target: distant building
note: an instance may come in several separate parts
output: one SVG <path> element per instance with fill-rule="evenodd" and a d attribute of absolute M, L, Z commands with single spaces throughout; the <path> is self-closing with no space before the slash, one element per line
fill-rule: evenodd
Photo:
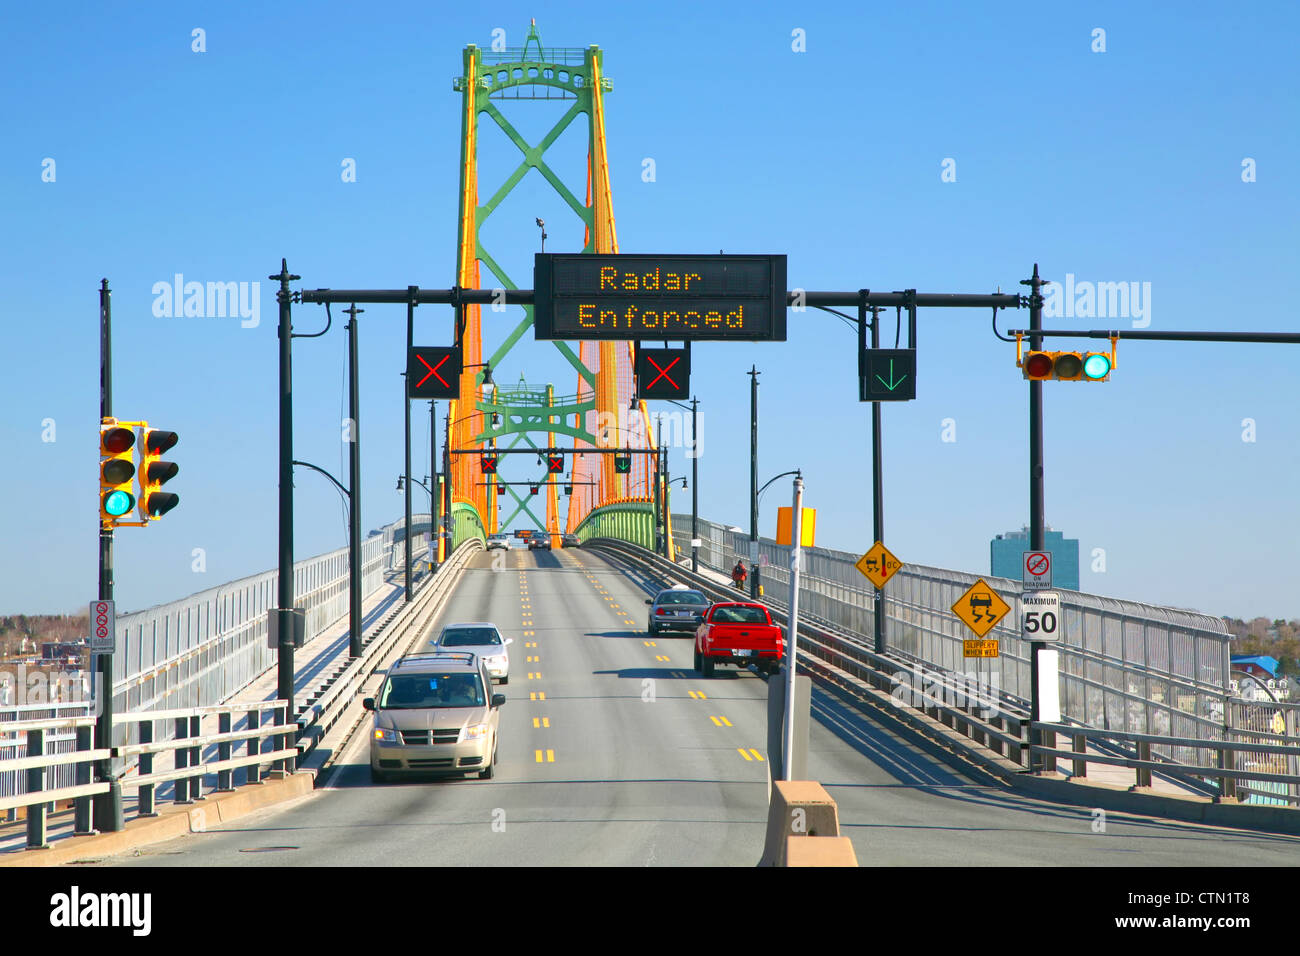
<path fill-rule="evenodd" d="M 1230 664 L 1230 669 L 1234 672 L 1246 673 L 1262 680 L 1276 679 L 1279 663 L 1275 658 L 1265 655 L 1231 655 Z"/>
<path fill-rule="evenodd" d="M 1077 539 L 1066 539 L 1062 533 L 1047 528 L 1044 535 L 1044 550 L 1052 554 L 1052 582 L 1054 588 L 1079 591 L 1079 543 Z M 1022 569 L 1023 553 L 1030 550 L 1028 527 L 1021 530 L 998 535 L 990 542 L 992 575 L 1020 581 L 1023 577 Z"/>

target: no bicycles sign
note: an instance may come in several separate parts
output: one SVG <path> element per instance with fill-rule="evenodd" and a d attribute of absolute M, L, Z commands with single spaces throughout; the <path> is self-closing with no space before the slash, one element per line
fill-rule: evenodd
<path fill-rule="evenodd" d="M 114 602 L 110 600 L 92 601 L 89 606 L 89 618 L 90 632 L 87 641 L 88 650 L 93 653 L 102 654 L 112 654 L 115 648 L 115 615 Z"/>

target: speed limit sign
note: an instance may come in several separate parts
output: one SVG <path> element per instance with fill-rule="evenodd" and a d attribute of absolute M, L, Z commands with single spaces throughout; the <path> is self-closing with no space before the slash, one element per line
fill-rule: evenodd
<path fill-rule="evenodd" d="M 1060 597 L 1058 591 L 1025 591 L 1021 596 L 1021 614 L 1022 636 L 1025 640 L 1041 642 L 1059 642 L 1061 638 L 1060 609 Z"/>

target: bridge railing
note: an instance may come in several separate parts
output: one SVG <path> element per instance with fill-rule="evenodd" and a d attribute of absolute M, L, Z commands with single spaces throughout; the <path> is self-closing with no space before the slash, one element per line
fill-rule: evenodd
<path fill-rule="evenodd" d="M 583 542 L 592 538 L 613 538 L 635 544 L 645 548 L 653 548 L 655 535 L 655 517 L 653 503 L 646 499 L 637 498 L 611 502 L 592 509 L 574 531 Z"/>
<path fill-rule="evenodd" d="M 1218 619 L 1202 614 L 1060 589 L 1063 639 L 1056 647 L 1060 654 L 1062 715 L 1085 726 L 1186 739 L 1222 741 L 1229 730 L 1226 693 L 1230 637 Z M 893 656 L 956 674 L 970 672 L 1010 697 L 1026 703 L 1030 696 L 1029 643 L 1021 639 L 1018 614 L 1009 614 L 987 637 L 999 639 L 1001 656 L 994 661 L 967 662 L 962 653 L 962 639 L 972 636 L 950 608 L 979 575 L 908 564 L 886 585 L 884 605 L 889 622 L 887 651 Z M 874 632 L 875 591 L 854 566 L 859 555 L 822 548 L 805 548 L 800 607 L 810 618 L 857 634 L 870 635 Z M 743 532 L 700 520 L 700 560 L 705 566 L 726 573 L 738 558 L 749 559 L 749 541 Z M 761 575 L 767 599 L 784 602 L 789 591 L 788 548 L 765 538 L 760 543 Z M 1160 755 L 1179 762 L 1196 763 L 1200 756 L 1187 745 L 1169 744 Z M 1013 606 L 1021 582 L 984 576 Z M 679 531 L 679 553 L 689 554 L 689 535 Z M 689 528 L 690 516 L 676 515 L 676 528 Z"/>
<path fill-rule="evenodd" d="M 116 715 L 116 722 L 137 741 L 116 748 L 116 756 L 136 760 L 139 772 L 123 779 L 124 789 L 136 791 L 135 817 L 154 816 L 159 786 L 169 784 L 173 802 L 184 805 L 201 798 L 204 774 L 216 774 L 216 793 L 235 789 L 238 771 L 242 771 L 243 783 L 258 783 L 265 764 L 287 773 L 298 753 L 291 744 L 299 726 L 285 721 L 286 701 L 275 700 L 235 705 L 162 710 Z M 90 798 L 109 789 L 108 782 L 92 782 L 92 764 L 112 757 L 114 750 L 93 748 L 94 716 L 78 716 L 0 723 L 0 736 L 22 734 L 22 754 L 0 754 L 0 776 L 22 774 L 24 785 L 0 795 L 0 814 L 11 815 L 17 808 L 26 808 L 28 849 L 47 846 L 47 815 L 54 804 L 70 800 L 73 804 L 75 835 L 91 832 Z M 50 747 L 52 733 L 73 741 L 73 746 Z M 154 768 L 154 758 L 171 754 L 171 768 Z M 53 779 L 50 771 L 71 772 L 72 779 Z M 215 751 L 216 760 L 203 758 L 203 750 Z M 138 728 L 134 736 L 129 733 L 132 724 Z"/>

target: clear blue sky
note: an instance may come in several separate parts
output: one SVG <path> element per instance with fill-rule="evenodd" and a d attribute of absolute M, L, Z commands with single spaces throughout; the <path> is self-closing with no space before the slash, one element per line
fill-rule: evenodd
<path fill-rule="evenodd" d="M 86 4 L 74 16 L 9 5 L 0 33 L 4 135 L 0 156 L 0 287 L 4 310 L 0 612 L 72 612 L 94 596 L 96 551 L 97 286 L 107 276 L 114 291 L 116 413 L 179 431 L 179 508 L 154 526 L 117 535 L 119 606 L 146 607 L 276 564 L 276 339 L 272 274 L 285 256 L 305 287 L 447 287 L 453 281 L 460 98 L 451 90 L 465 44 L 522 43 L 532 15 L 549 46 L 601 45 L 614 89 L 605 101 L 615 208 L 622 251 L 788 253 L 791 287 L 1012 291 L 1036 261 L 1051 280 L 1150 283 L 1149 329 L 1294 330 L 1300 211 L 1295 5 L 965 4 L 496 4 L 491 14 L 427 4 L 325 4 Z M 1300 412 L 1296 402 L 1300 348 L 1123 342 L 1109 383 L 1046 385 L 1047 521 L 1080 542 L 1084 590 L 1238 616 L 1300 617 Z M 987 573 L 990 537 L 1028 523 L 1027 393 L 1010 346 L 994 338 L 985 312 L 922 311 L 917 401 L 885 410 L 886 542 L 902 560 Z M 856 403 L 854 336 L 837 318 L 791 312 L 788 343 L 699 345 L 692 378 L 702 406 L 701 514 L 747 526 L 749 366 L 761 368 L 761 473 L 803 467 L 822 546 L 864 551 L 871 543 L 869 406 Z M 403 308 L 371 306 L 361 320 L 364 528 L 375 528 L 400 514 Z M 345 338 L 338 315 L 329 336 L 295 342 L 296 454 L 342 475 Z M 485 227 L 484 240 L 525 288 L 540 215 L 547 220 L 548 252 L 579 249 L 582 228 L 534 173 Z M 178 273 L 197 281 L 260 281 L 260 325 L 244 329 L 239 319 L 155 317 L 153 285 Z M 339 496 L 320 476 L 297 478 L 297 553 L 302 557 L 346 544 Z M 573 373 L 548 344 L 525 341 L 496 374 L 574 389 Z M 517 159 L 503 135 L 485 127 L 480 152 L 484 197 Z M 559 172 L 580 196 L 584 140 L 576 132 L 559 144 Z M 507 114 L 533 139 L 559 115 L 554 105 L 520 103 Z M 416 337 L 430 345 L 450 338 L 450 310 L 421 307 Z M 1053 326 L 1131 328 L 1131 318 L 1060 318 Z M 773 532 L 784 484 L 764 499 L 762 533 Z M 426 404 L 415 406 L 417 463 L 428 446 Z M 300 332 L 321 327 L 322 309 L 297 310 Z M 517 321 L 514 314 L 488 327 L 493 342 Z M 356 159 L 357 183 L 341 182 L 343 159 Z M 206 53 L 191 52 L 193 28 L 206 30 Z M 206 573 L 192 571 L 193 548 L 205 549 Z M 1242 182 L 1244 159 L 1254 160 L 1257 182 Z M 655 160 L 656 181 L 642 181 L 643 159 Z M 805 31 L 806 53 L 791 50 L 794 30 Z M 1105 573 L 1091 570 L 1096 548 L 1105 549 Z M 41 181 L 45 159 L 55 160 L 55 182 Z M 1255 442 L 1242 441 L 1244 418 L 1255 421 Z M 1028 321 L 1004 312 L 1002 329 Z M 690 470 L 679 448 L 671 470 Z"/>

